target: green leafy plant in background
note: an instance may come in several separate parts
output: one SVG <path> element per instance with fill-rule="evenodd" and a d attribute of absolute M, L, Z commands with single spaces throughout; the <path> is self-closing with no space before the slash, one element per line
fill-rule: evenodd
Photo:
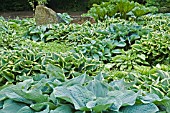
<path fill-rule="evenodd" d="M 64 13 L 60 14 L 62 13 L 57 13 L 57 15 L 65 22 L 63 23 L 70 24 L 73 19 L 70 17 L 71 16 L 66 13 Z"/>
<path fill-rule="evenodd" d="M 158 8 L 159 10 L 159 12 L 166 13 L 170 12 L 170 8 L 169 10 L 170 6 L 170 0 L 146 0 L 146 5 L 149 6 L 154 6 Z"/>
<path fill-rule="evenodd" d="M 133 1 L 123 0 L 111 0 L 108 2 L 104 2 L 99 5 L 95 4 L 93 6 L 88 12 L 89 13 L 82 15 L 85 16 L 92 16 L 96 21 L 99 20 L 104 20 L 109 17 L 120 17 L 124 19 L 129 19 L 129 17 L 135 16 L 136 18 L 149 13 L 157 11 L 157 8 L 155 7 L 150 7 L 152 8 L 146 7 L 140 4 Z"/>
<path fill-rule="evenodd" d="M 50 0 L 28 0 L 29 3 L 33 9 L 34 11 L 36 7 L 35 4 L 37 1 L 37 5 L 43 5 L 48 4 L 48 1 Z"/>
<path fill-rule="evenodd" d="M 89 0 L 88 2 L 88 6 L 90 9 L 93 5 L 94 4 L 101 4 L 103 2 L 108 2 L 110 0 Z"/>

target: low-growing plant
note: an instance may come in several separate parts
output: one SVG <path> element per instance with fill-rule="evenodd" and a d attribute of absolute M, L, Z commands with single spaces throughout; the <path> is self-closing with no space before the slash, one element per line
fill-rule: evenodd
<path fill-rule="evenodd" d="M 129 113 L 129 111 L 132 113 L 141 112 L 145 111 L 145 113 L 156 112 L 160 111 L 169 112 L 169 101 L 170 101 L 169 97 L 163 98 L 159 97 L 159 94 L 155 93 L 147 93 L 141 90 L 135 91 L 127 89 L 132 86 L 123 80 L 113 81 L 109 83 L 105 82 L 101 73 L 94 77 L 89 77 L 88 75 L 84 74 L 70 80 L 60 81 L 60 79 L 57 79 L 52 76 L 49 78 L 44 74 L 38 74 L 35 76 L 22 82 L 18 83 L 15 85 L 6 86 L 6 88 L 1 88 L 0 94 L 1 98 L 0 101 L 2 106 L 0 109 L 1 112 L 9 112 L 7 113 L 17 112 L 19 113 L 25 111 L 34 113 L 37 112 L 47 112 L 45 113 L 52 112 L 50 113 L 60 112 L 64 113 L 66 112 L 70 113 L 81 112 L 79 113 L 88 112 L 94 112 L 98 113 L 102 112 L 107 113 L 114 112 L 118 112 Z"/>
<path fill-rule="evenodd" d="M 96 71 L 97 72 L 103 68 L 102 64 L 98 61 L 96 61 L 92 59 L 86 58 L 82 55 L 77 53 L 68 53 L 62 54 L 50 53 L 46 53 L 40 50 L 34 48 L 34 49 L 27 47 L 21 47 L 21 45 L 18 49 L 17 47 L 13 50 L 4 50 L 0 52 L 0 57 L 1 55 L 0 62 L 0 79 L 1 83 L 0 86 L 4 85 L 5 84 L 15 83 L 19 81 L 22 81 L 26 79 L 35 74 L 47 74 L 47 73 L 54 76 L 60 76 L 65 78 L 71 78 L 80 75 L 80 74 L 85 72 L 91 74 L 89 75 L 94 75 Z M 58 72 L 53 72 L 54 70 L 58 70 Z"/>

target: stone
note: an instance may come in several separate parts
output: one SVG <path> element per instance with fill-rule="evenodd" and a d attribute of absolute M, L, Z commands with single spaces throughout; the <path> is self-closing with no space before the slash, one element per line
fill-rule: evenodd
<path fill-rule="evenodd" d="M 57 23 L 59 22 L 58 16 L 57 16 L 56 12 L 51 9 L 47 7 L 42 5 L 38 5 L 37 7 L 36 5 L 35 13 L 35 17 L 36 25 L 43 25 Z"/>

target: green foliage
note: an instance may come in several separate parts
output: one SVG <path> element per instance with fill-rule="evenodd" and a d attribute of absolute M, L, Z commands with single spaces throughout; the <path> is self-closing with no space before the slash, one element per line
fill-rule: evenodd
<path fill-rule="evenodd" d="M 73 19 L 70 17 L 71 16 L 66 13 L 64 13 L 60 14 L 62 13 L 57 13 L 57 15 L 65 22 L 63 23 L 70 24 Z"/>
<path fill-rule="evenodd" d="M 29 3 L 33 9 L 34 11 L 35 9 L 33 8 L 37 7 L 35 5 L 35 2 L 39 3 L 36 5 L 43 5 L 47 4 L 49 0 L 28 0 Z"/>
<path fill-rule="evenodd" d="M 137 3 L 133 1 L 129 2 L 131 1 L 125 0 L 111 0 L 108 2 L 104 2 L 99 5 L 95 4 L 93 6 L 88 12 L 88 13 L 83 16 L 91 16 L 96 20 L 104 20 L 109 17 L 120 17 L 124 19 L 129 19 L 129 17 L 133 16 L 137 17 L 136 18 L 149 13 L 157 11 L 157 8 L 155 7 L 146 7 Z"/>
<path fill-rule="evenodd" d="M 89 0 L 88 2 L 88 6 L 90 9 L 93 5 L 94 4 L 101 4 L 103 2 L 108 2 L 110 0 Z"/>
<path fill-rule="evenodd" d="M 20 43 L 23 39 L 21 38 L 26 31 L 26 29 L 27 29 L 34 24 L 32 19 L 25 19 L 21 20 L 17 19 L 9 20 L 8 21 L 4 19 L 6 18 L 1 17 L 0 20 L 0 32 L 1 30 L 0 35 L 0 49 L 6 48 L 9 49 L 9 48 L 11 49 L 15 46 L 20 45 Z"/>
<path fill-rule="evenodd" d="M 86 22 L 81 25 L 77 24 L 52 24 L 40 26 L 35 26 L 33 19 L 28 19 L 18 20 L 20 19 L 10 20 L 0 19 L 0 39 L 4 42 L 1 42 L 0 55 L 0 112 L 5 113 L 57 113 L 81 113 L 85 112 L 90 113 L 134 113 L 139 112 L 150 113 L 154 112 L 163 113 L 170 113 L 170 80 L 169 82 L 170 74 L 170 60 L 169 47 L 170 43 L 169 36 L 170 30 L 169 19 L 169 14 L 158 14 L 156 15 L 148 15 L 139 17 L 137 22 L 131 21 L 127 21 L 123 19 L 109 19 L 105 21 L 92 24 L 90 22 Z M 66 53 L 59 53 L 63 51 Z"/>
<path fill-rule="evenodd" d="M 166 26 L 169 24 L 169 15 L 165 16 L 163 20 L 160 20 L 160 19 L 162 15 L 158 15 L 154 17 L 149 17 L 149 14 L 148 16 L 144 17 L 146 16 L 142 17 L 149 20 L 151 20 L 146 23 L 143 23 L 143 21 L 141 21 L 141 24 L 146 24 L 146 27 L 152 28 L 153 31 L 149 33 L 150 34 L 144 36 L 139 40 L 135 41 L 137 42 L 130 47 L 132 47 L 129 51 L 125 51 L 122 55 L 118 55 L 112 58 L 113 65 L 112 66 L 121 70 L 128 69 L 130 70 L 135 67 L 133 66 L 141 65 L 154 66 L 159 63 L 169 65 L 170 63 L 170 58 L 169 60 L 170 52 L 169 54 L 170 48 L 169 49 L 170 41 L 170 36 L 169 34 L 170 28 Z"/>
<path fill-rule="evenodd" d="M 86 73 L 75 78 L 62 82 L 54 78 L 46 78 L 46 75 L 37 75 L 32 78 L 26 80 L 22 82 L 17 83 L 16 85 L 12 85 L 6 88 L 4 88 L 0 91 L 0 95 L 2 104 L 0 111 L 2 112 L 6 112 L 10 113 L 12 109 L 19 113 L 25 111 L 33 113 L 42 112 L 67 112 L 71 113 L 77 111 L 82 111 L 97 112 L 95 113 L 102 112 L 106 113 L 109 112 L 118 112 L 129 113 L 129 110 L 134 112 L 141 112 L 142 109 L 145 113 L 156 112 L 161 110 L 164 111 L 168 111 L 168 104 L 167 104 L 170 100 L 168 97 L 163 99 L 159 98 L 157 94 L 144 93 L 140 91 L 136 92 L 126 89 L 132 85 L 127 86 L 127 83 L 122 80 L 117 81 L 113 81 L 110 83 L 105 82 L 102 78 L 104 77 L 100 74 L 95 77 L 89 77 Z M 158 106 L 164 107 L 163 109 L 159 109 Z M 156 102 L 159 101 L 159 103 Z"/>
<path fill-rule="evenodd" d="M 4 85 L 4 83 L 11 83 L 24 80 L 35 74 L 43 74 L 47 73 L 50 77 L 51 75 L 52 74 L 48 74 L 55 70 L 59 70 L 63 73 L 55 73 L 52 75 L 57 76 L 60 75 L 64 77 L 71 78 L 79 75 L 82 73 L 86 72 L 92 75 L 94 74 L 102 68 L 102 66 L 99 62 L 92 59 L 88 59 L 83 56 L 83 55 L 75 53 L 59 54 L 51 53 L 47 53 L 39 51 L 39 50 L 21 47 L 19 48 L 15 48 L 15 50 L 5 50 L 0 52 L 1 57 L 0 60 L 0 69 L 1 83 L 0 85 Z"/>

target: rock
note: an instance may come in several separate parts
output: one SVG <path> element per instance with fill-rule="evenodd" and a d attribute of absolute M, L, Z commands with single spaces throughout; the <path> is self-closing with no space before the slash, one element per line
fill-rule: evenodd
<path fill-rule="evenodd" d="M 58 23 L 59 21 L 58 17 L 56 13 L 56 12 L 51 9 L 47 7 L 42 5 L 38 5 L 36 8 L 35 13 L 35 17 L 36 25 L 42 25 L 49 24 Z"/>

